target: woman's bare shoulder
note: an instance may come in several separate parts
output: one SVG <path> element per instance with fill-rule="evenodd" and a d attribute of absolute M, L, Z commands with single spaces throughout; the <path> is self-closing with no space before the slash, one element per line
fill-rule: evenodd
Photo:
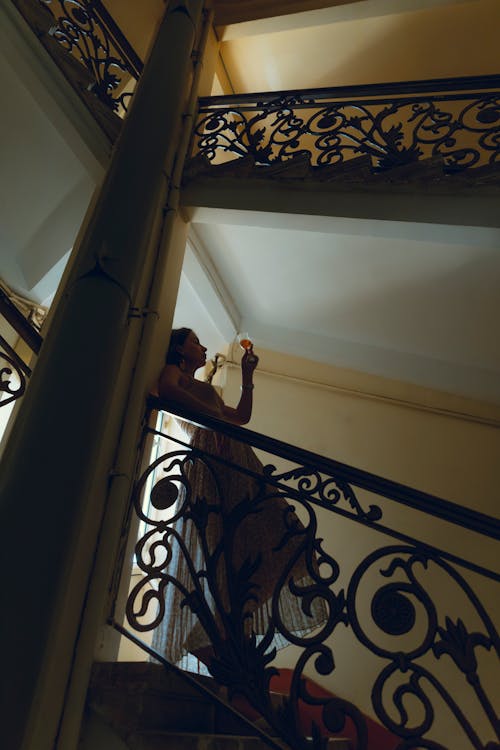
<path fill-rule="evenodd" d="M 178 382 L 183 374 L 176 365 L 170 364 L 166 364 L 161 371 L 159 376 L 159 380 L 163 379 L 174 382 Z"/>
<path fill-rule="evenodd" d="M 161 371 L 158 380 L 158 391 L 160 396 L 165 395 L 165 392 L 172 388 L 176 388 L 181 386 L 181 378 L 182 374 L 177 366 L 170 364 L 166 364 Z"/>
<path fill-rule="evenodd" d="M 191 390 L 195 382 L 193 377 L 183 372 L 176 366 L 176 365 L 168 364 L 163 367 L 158 379 L 158 390 L 160 397 L 170 398 L 178 399 L 183 393 Z"/>

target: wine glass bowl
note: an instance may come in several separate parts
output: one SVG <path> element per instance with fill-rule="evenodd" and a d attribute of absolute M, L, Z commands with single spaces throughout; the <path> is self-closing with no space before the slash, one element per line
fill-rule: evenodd
<path fill-rule="evenodd" d="M 248 332 L 244 331 L 246 332 L 241 332 L 237 334 L 237 338 L 240 346 L 246 351 L 249 352 L 253 347 L 253 343 Z"/>
<path fill-rule="evenodd" d="M 237 334 L 237 339 L 240 346 L 246 353 L 248 356 L 249 361 L 253 361 L 256 359 L 253 355 L 253 342 L 251 337 L 248 332 L 244 331 Z"/>

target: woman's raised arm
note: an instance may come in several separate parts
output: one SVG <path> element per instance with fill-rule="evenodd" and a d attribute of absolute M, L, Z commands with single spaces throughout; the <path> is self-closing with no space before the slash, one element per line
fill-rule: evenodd
<path fill-rule="evenodd" d="M 257 356 L 251 350 L 245 352 L 241 362 L 242 377 L 241 396 L 238 404 L 235 408 L 223 405 L 223 418 L 232 423 L 238 425 L 244 425 L 249 422 L 252 414 L 253 400 L 253 373 L 259 361 Z"/>

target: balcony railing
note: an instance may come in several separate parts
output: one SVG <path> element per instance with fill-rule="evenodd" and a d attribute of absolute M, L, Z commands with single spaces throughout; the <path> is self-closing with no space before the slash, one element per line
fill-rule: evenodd
<path fill-rule="evenodd" d="M 194 132 L 192 155 L 202 154 L 213 165 L 248 156 L 261 167 L 300 160 L 310 164 L 319 178 L 356 157 L 365 157 L 375 172 L 409 165 L 428 159 L 442 159 L 445 175 L 497 163 L 500 157 L 500 75 L 448 79 L 212 97 L 199 99 L 199 113 Z"/>
<path fill-rule="evenodd" d="M 133 92 L 126 88 L 130 81 L 137 82 L 143 68 L 143 63 L 107 10 L 101 0 L 38 0 L 41 6 L 49 10 L 54 19 L 54 24 L 50 32 L 54 39 L 62 45 L 65 50 L 74 56 L 86 67 L 94 82 L 92 89 L 98 98 L 118 113 L 127 109 L 127 104 Z"/>
<path fill-rule="evenodd" d="M 112 113 L 123 117 L 143 68 L 143 63 L 110 14 L 101 0 L 12 0 L 27 22 L 73 86 L 98 118 L 108 135 L 115 138 L 117 128 L 111 117 Z M 102 112 L 98 108 L 96 101 L 105 105 Z M 110 121 L 106 121 L 106 112 Z"/>
<path fill-rule="evenodd" d="M 491 541 L 500 539 L 500 522 L 494 518 L 267 437 L 174 407 L 168 410 L 184 420 L 184 429 L 193 434 L 187 420 L 203 426 L 217 450 L 207 450 L 200 442 L 171 436 L 152 426 L 145 426 L 144 445 L 154 436 L 161 446 L 137 480 L 133 500 L 135 527 L 140 529 L 134 559 L 142 575 L 130 592 L 126 608 L 127 626 L 115 622 L 116 629 L 140 645 L 139 634 L 153 631 L 153 642 L 144 649 L 166 666 L 180 632 L 176 658 L 187 650 L 202 659 L 230 696 L 264 717 L 272 732 L 296 750 L 324 750 L 327 736 L 350 735 L 356 750 L 370 748 L 370 725 L 352 700 L 342 696 L 342 686 L 357 679 L 355 692 L 371 700 L 371 711 L 386 730 L 385 750 L 454 750 L 459 747 L 487 750 L 498 746 L 500 725 L 494 703 L 499 677 L 500 640 L 488 609 L 498 602 L 500 575 L 478 558 Z M 280 671 L 274 664 L 277 647 L 294 645 L 294 664 L 284 702 L 277 707 L 270 697 Z M 166 407 L 158 399 L 150 399 L 150 411 Z M 323 684 L 323 692 L 310 689 L 311 680 Z M 265 464 L 257 459 L 253 449 L 257 449 Z M 435 540 L 447 539 L 446 549 Z M 445 730 L 439 723 L 445 713 Z"/>

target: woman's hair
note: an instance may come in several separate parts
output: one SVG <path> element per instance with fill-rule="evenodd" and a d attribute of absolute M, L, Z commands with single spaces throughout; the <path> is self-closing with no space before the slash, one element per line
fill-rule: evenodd
<path fill-rule="evenodd" d="M 165 361 L 166 364 L 180 365 L 179 364 L 183 356 L 178 352 L 178 347 L 183 345 L 188 335 L 191 333 L 192 329 L 184 327 L 177 329 L 173 329 L 171 335 Z"/>

